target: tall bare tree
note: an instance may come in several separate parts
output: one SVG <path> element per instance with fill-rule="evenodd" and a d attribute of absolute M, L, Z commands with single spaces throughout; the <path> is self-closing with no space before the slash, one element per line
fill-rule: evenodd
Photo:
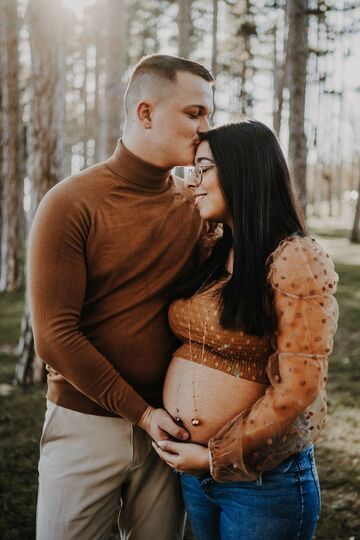
<path fill-rule="evenodd" d="M 350 241 L 353 243 L 360 243 L 360 158 L 359 160 L 359 164 L 357 169 L 359 181 L 358 179 L 358 187 L 357 191 L 358 193 L 358 197 L 356 202 L 355 213 L 352 228 L 350 235 Z"/>
<path fill-rule="evenodd" d="M 240 106 L 242 115 L 251 114 L 253 102 L 253 93 L 249 91 L 250 81 L 252 81 L 254 73 L 252 64 L 253 56 L 251 43 L 252 37 L 257 35 L 255 19 L 253 15 L 253 3 L 249 0 L 245 0 L 244 13 L 244 18 L 238 30 L 238 34 L 242 42 L 242 61 L 240 65 Z"/>
<path fill-rule="evenodd" d="M 28 19 L 30 40 L 32 73 L 31 74 L 31 100 L 32 104 L 29 131 L 29 163 L 28 172 L 32 187 L 31 192 L 32 196 L 30 214 L 31 221 L 39 203 L 48 190 L 56 184 L 63 176 L 63 160 L 65 105 L 65 66 L 63 50 L 61 10 L 55 5 L 50 3 L 46 0 L 29 0 L 28 9 Z M 42 362 L 35 358 L 32 332 L 27 294 L 25 294 L 25 304 L 19 346 L 19 360 L 16 370 L 16 378 L 19 383 L 24 384 L 31 383 L 35 380 L 42 378 L 43 374 Z"/>
<path fill-rule="evenodd" d="M 13 291 L 21 286 L 22 272 L 20 267 L 21 255 L 20 213 L 19 207 L 22 203 L 22 193 L 21 184 L 23 180 L 20 174 L 20 164 L 19 153 L 21 142 L 21 129 L 20 125 L 21 119 L 19 95 L 19 69 L 18 46 L 19 21 L 17 10 L 17 2 L 12 0 L 2 0 L 2 30 L 5 44 L 3 67 L 4 71 L 3 84 L 3 138 L 4 142 L 3 151 L 3 158 L 4 170 L 2 196 L 1 259 L 0 291 Z"/>
<path fill-rule="evenodd" d="M 218 4 L 218 0 L 213 0 L 212 4 L 213 6 L 212 29 L 212 46 L 211 61 L 211 65 L 212 73 L 215 79 L 217 74 L 218 68 L 218 61 L 217 57 L 218 53 L 218 11 L 219 7 Z M 215 95 L 216 87 L 214 87 L 214 113 L 215 115 L 216 109 Z"/>
<path fill-rule="evenodd" d="M 179 31 L 178 46 L 178 52 L 179 56 L 185 58 L 189 57 L 190 51 L 191 22 L 191 8 L 192 0 L 178 0 L 178 27 Z"/>
<path fill-rule="evenodd" d="M 228 84 L 231 90 L 230 103 L 230 107 L 231 115 L 235 118 L 247 115 L 251 115 L 254 99 L 254 79 L 255 69 L 253 51 L 253 46 L 257 37 L 256 16 L 255 18 L 256 9 L 255 4 L 248 0 L 241 2 L 228 2 L 227 18 L 228 32 L 222 45 L 227 53 L 223 60 L 220 59 L 220 63 L 228 78 Z"/>
<path fill-rule="evenodd" d="M 287 51 L 289 15 L 289 7 L 290 3 L 286 1 L 282 9 L 283 15 L 283 43 L 282 50 L 280 55 L 277 48 L 278 41 L 277 32 L 278 29 L 276 25 L 273 28 L 274 50 L 274 59 L 273 68 L 274 86 L 273 127 L 276 133 L 280 134 L 281 125 L 283 102 L 283 95 L 286 82 Z"/>
<path fill-rule="evenodd" d="M 308 0 L 289 0 L 289 11 L 288 58 L 289 110 L 289 154 L 292 165 L 295 184 L 298 192 L 299 201 L 305 215 L 307 198 L 306 195 L 306 171 L 307 151 L 305 131 L 305 104 L 306 82 L 306 74 L 308 51 L 308 17 L 307 12 L 308 4 Z"/>
<path fill-rule="evenodd" d="M 106 75 L 105 108 L 106 144 L 106 152 L 108 156 L 113 152 L 117 141 L 121 133 L 120 128 L 124 119 L 123 114 L 123 109 L 124 85 L 123 78 L 126 72 L 127 56 L 126 52 L 127 48 L 127 27 L 126 4 L 125 0 L 107 0 L 107 17 L 108 15 L 106 50 Z"/>
<path fill-rule="evenodd" d="M 359 119 L 355 117 L 351 123 L 352 125 L 353 139 L 355 143 L 354 162 L 354 178 L 357 179 L 357 189 L 358 197 L 357 197 L 355 210 L 351 233 L 350 234 L 350 241 L 353 243 L 360 243 L 360 138 Z M 358 90 L 359 94 L 360 94 L 360 89 Z"/>
<path fill-rule="evenodd" d="M 3 202 L 2 204 L 3 190 L 4 162 L 4 150 L 3 127 L 4 112 L 3 109 L 4 104 L 3 101 L 3 86 L 6 82 L 3 76 L 0 81 L 0 265 L 1 263 L 1 249 L 2 227 L 2 210 Z M 5 68 L 5 57 L 4 53 L 5 49 L 5 37 L 3 24 L 4 24 L 3 10 L 3 6 L 1 4 L 0 11 L 0 72 L 4 74 Z"/>

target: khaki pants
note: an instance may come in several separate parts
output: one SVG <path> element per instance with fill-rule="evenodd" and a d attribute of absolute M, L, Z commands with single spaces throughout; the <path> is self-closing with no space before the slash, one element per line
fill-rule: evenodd
<path fill-rule="evenodd" d="M 183 536 L 185 516 L 178 479 L 168 466 L 158 458 L 151 446 L 151 440 L 145 432 L 125 419 L 94 416 L 73 411 L 48 402 L 40 448 L 38 505 L 37 510 L 37 540 L 99 540 L 108 538 L 117 512 L 121 540 L 181 540 Z"/>

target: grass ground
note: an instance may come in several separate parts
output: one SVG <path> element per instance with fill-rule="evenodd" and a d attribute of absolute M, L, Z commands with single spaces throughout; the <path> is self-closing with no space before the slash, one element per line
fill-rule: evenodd
<path fill-rule="evenodd" d="M 326 427 L 317 445 L 317 459 L 322 490 L 322 513 L 315 540 L 360 540 L 360 454 L 360 418 L 359 395 L 360 368 L 360 268 L 358 260 L 360 253 L 360 246 L 350 246 L 340 233 L 319 239 L 335 259 L 340 281 L 337 298 L 340 306 L 340 319 L 335 350 L 330 362 L 328 391 L 329 403 L 329 414 Z M 22 310 L 22 294 L 0 294 L 0 537 L 4 540 L 32 540 L 34 536 L 34 521 L 36 500 L 38 447 L 45 405 L 45 389 L 39 385 L 25 390 L 12 385 L 16 356 L 16 347 Z M 188 540 L 192 536 L 187 532 Z"/>

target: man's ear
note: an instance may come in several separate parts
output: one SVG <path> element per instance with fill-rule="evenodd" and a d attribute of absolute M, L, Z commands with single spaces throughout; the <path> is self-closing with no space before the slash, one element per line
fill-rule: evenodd
<path fill-rule="evenodd" d="M 152 106 L 150 102 L 145 101 L 141 101 L 137 106 L 136 111 L 137 116 L 141 123 L 145 129 L 151 129 L 152 125 L 151 112 L 152 114 Z"/>

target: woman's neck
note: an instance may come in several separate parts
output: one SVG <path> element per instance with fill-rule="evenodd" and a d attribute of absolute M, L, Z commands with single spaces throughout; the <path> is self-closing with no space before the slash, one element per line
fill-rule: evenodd
<path fill-rule="evenodd" d="M 229 274 L 231 274 L 233 273 L 234 255 L 234 249 L 235 248 L 231 247 L 228 258 L 225 265 L 225 268 Z"/>
<path fill-rule="evenodd" d="M 234 247 L 232 246 L 229 253 L 225 266 L 226 271 L 227 271 L 231 276 L 233 272 L 234 256 Z M 223 225 L 225 225 L 229 226 L 233 235 L 233 221 L 231 217 L 223 222 Z"/>

